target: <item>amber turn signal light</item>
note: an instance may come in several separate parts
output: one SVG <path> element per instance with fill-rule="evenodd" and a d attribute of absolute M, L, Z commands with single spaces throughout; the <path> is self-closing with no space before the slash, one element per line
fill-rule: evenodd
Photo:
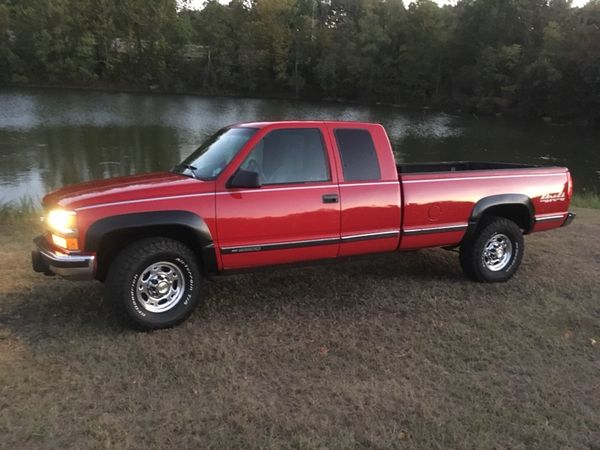
<path fill-rule="evenodd" d="M 56 246 L 69 250 L 79 250 L 78 243 L 78 239 L 76 238 L 66 238 L 52 234 L 52 241 Z"/>

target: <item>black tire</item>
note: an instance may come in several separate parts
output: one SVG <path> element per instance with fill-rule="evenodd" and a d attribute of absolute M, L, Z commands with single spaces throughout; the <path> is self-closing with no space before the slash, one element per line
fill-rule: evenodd
<path fill-rule="evenodd" d="M 504 282 L 510 279 L 518 269 L 522 260 L 524 249 L 524 241 L 522 232 L 518 225 L 509 219 L 498 217 L 490 217 L 483 220 L 472 237 L 461 244 L 459 257 L 462 268 L 466 275 L 475 281 L 484 282 Z M 491 247 L 506 244 L 507 249 L 486 251 L 488 243 Z M 499 253 L 502 257 L 496 258 Z M 507 254 L 510 249 L 510 256 Z M 495 260 L 499 262 L 494 264 Z"/>
<path fill-rule="evenodd" d="M 172 327 L 186 320 L 200 302 L 200 274 L 197 261 L 190 249 L 178 241 L 166 238 L 147 238 L 133 243 L 120 252 L 110 265 L 105 284 L 105 295 L 107 300 L 112 303 L 120 314 L 129 320 L 130 324 L 146 330 Z M 157 302 L 155 305 L 144 303 L 144 299 Z M 165 292 L 169 298 L 157 300 Z M 153 289 L 154 297 L 146 287 Z M 169 291 L 162 292 L 165 288 Z"/>

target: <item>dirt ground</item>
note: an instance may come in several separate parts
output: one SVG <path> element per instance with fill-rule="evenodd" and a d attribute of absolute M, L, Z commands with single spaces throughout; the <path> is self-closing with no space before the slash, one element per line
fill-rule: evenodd
<path fill-rule="evenodd" d="M 523 266 L 508 284 L 476 284 L 462 277 L 456 253 L 436 249 L 305 268 L 285 269 L 219 278 L 204 285 L 206 302 L 182 327 L 150 333 L 135 332 L 123 327 L 103 302 L 100 283 L 73 283 L 32 273 L 28 258 L 34 231 L 29 224 L 0 226 L 0 447 L 8 449 L 63 448 L 357 448 L 600 448 L 600 211 L 582 208 L 571 227 L 527 237 Z"/>

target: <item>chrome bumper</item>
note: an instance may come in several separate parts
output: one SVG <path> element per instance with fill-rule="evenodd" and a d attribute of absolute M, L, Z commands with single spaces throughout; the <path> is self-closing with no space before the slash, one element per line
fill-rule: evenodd
<path fill-rule="evenodd" d="M 49 247 L 43 237 L 40 236 L 33 240 L 37 248 L 32 251 L 32 266 L 34 271 L 48 275 L 58 275 L 68 279 L 77 280 L 90 280 L 94 278 L 94 256 L 77 255 L 62 253 Z"/>

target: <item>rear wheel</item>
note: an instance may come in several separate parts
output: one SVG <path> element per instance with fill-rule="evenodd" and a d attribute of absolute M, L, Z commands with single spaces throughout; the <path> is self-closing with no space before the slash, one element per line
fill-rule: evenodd
<path fill-rule="evenodd" d="M 145 329 L 155 329 L 171 327 L 184 321 L 200 302 L 199 288 L 200 282 L 200 274 L 195 257 L 189 248 L 178 241 L 165 238 L 150 238 L 135 242 L 120 252 L 110 266 L 106 281 L 106 298 L 114 304 L 120 312 L 134 324 Z"/>
<path fill-rule="evenodd" d="M 472 279 L 482 282 L 504 282 L 511 278 L 520 266 L 524 249 L 524 240 L 521 230 L 517 224 L 508 219 L 499 217 L 490 217 L 482 222 L 473 237 L 462 244 L 460 248 L 460 262 L 464 272 Z"/>

